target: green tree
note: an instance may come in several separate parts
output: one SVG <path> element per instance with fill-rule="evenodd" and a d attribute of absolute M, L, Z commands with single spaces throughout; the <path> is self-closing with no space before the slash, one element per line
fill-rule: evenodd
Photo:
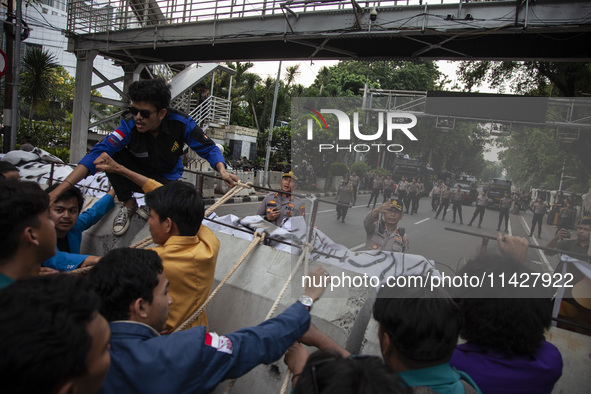
<path fill-rule="evenodd" d="M 578 180 L 566 182 L 581 189 L 588 188 L 591 169 L 591 134 L 583 130 L 575 144 L 565 144 L 555 138 L 555 130 L 548 128 L 530 128 L 513 129 L 510 136 L 499 141 L 506 150 L 501 156 L 503 164 L 513 179 L 525 187 L 545 187 L 558 188 L 560 173 L 565 156 L 567 160 L 567 166 Z M 555 96 L 574 97 L 588 95 L 591 91 L 591 63 L 542 62 L 538 61 L 528 62 L 461 62 L 458 71 L 458 77 L 468 91 L 485 83 L 496 88 L 499 92 L 503 92 L 506 86 L 514 93 L 535 96 Z M 523 154 L 524 160 L 519 159 Z"/>
<path fill-rule="evenodd" d="M 31 130 L 32 119 L 38 104 L 50 98 L 52 92 L 55 84 L 55 70 L 58 66 L 55 56 L 44 50 L 37 48 L 33 48 L 26 52 L 22 62 L 23 66 L 23 70 L 21 74 L 20 89 L 20 94 L 22 98 L 29 102 L 29 106 L 28 129 Z"/>
<path fill-rule="evenodd" d="M 290 84 L 294 82 L 296 78 L 300 75 L 299 64 L 297 64 L 293 66 L 288 66 L 286 69 L 286 77 L 285 75 L 286 88 L 289 88 Z"/>
<path fill-rule="evenodd" d="M 248 73 L 244 75 L 243 86 L 243 96 L 246 101 L 250 106 L 257 131 L 261 131 L 258 119 L 256 107 L 256 103 L 258 100 L 258 86 L 261 80 L 259 76 L 255 74 Z"/>
<path fill-rule="evenodd" d="M 314 84 L 320 90 L 320 96 L 333 95 L 337 92 L 339 96 L 362 96 L 366 81 L 372 89 L 373 88 L 405 90 L 416 90 L 420 91 L 440 89 L 444 76 L 439 71 L 436 64 L 431 61 L 420 62 L 384 61 L 369 62 L 365 61 L 342 61 L 329 68 L 324 67 L 320 70 Z"/>
<path fill-rule="evenodd" d="M 505 61 L 501 62 L 485 61 L 465 61 L 460 63 L 457 73 L 460 82 L 464 84 L 465 90 L 470 91 L 474 88 L 487 83 L 501 93 L 508 86 L 513 93 L 529 95 L 544 95 L 571 97 L 580 96 L 591 93 L 591 63 L 547 62 L 534 61 L 530 62 L 521 62 Z"/>

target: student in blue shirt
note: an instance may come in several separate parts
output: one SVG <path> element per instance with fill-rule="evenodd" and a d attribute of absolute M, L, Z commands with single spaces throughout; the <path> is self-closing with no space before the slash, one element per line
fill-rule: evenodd
<path fill-rule="evenodd" d="M 44 262 L 42 266 L 60 271 L 67 271 L 96 264 L 101 256 L 83 255 L 79 254 L 82 240 L 82 233 L 101 220 L 114 206 L 114 193 L 113 188 L 90 208 L 81 212 L 84 200 L 82 193 L 77 187 L 71 187 L 60 194 L 50 206 L 50 216 L 55 224 L 57 239 L 57 254 Z M 46 189 L 48 193 L 56 189 L 57 183 Z"/>

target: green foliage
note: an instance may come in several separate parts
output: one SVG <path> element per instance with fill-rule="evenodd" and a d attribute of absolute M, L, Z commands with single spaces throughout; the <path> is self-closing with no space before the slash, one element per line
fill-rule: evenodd
<path fill-rule="evenodd" d="M 288 126 L 283 126 L 278 128 L 274 128 L 271 145 L 270 168 L 284 167 L 284 163 L 291 163 L 291 128 Z M 259 133 L 257 140 L 257 157 L 262 158 L 266 158 L 266 142 L 267 144 L 269 129 Z M 264 159 L 263 160 L 263 166 L 264 164 Z"/>
<path fill-rule="evenodd" d="M 484 169 L 479 174 L 475 173 L 476 177 L 483 181 L 483 182 L 487 182 L 493 179 L 493 178 L 497 178 L 502 177 L 503 171 L 503 167 L 499 163 L 486 160 Z"/>
<path fill-rule="evenodd" d="M 370 88 L 409 90 L 434 90 L 439 88 L 439 81 L 443 76 L 438 70 L 436 65 L 433 61 L 417 62 L 387 61 L 364 62 L 360 61 L 343 61 L 329 68 L 324 67 L 319 72 L 313 86 L 318 87 L 320 96 L 362 96 L 365 83 L 368 82 Z"/>
<path fill-rule="evenodd" d="M 343 176 L 347 174 L 348 170 L 346 163 L 338 162 L 337 162 L 330 164 L 329 175 L 334 176 Z"/>
<path fill-rule="evenodd" d="M 22 60 L 22 71 L 20 77 L 20 87 L 19 91 L 20 97 L 29 103 L 29 117 L 28 128 L 31 128 L 32 118 L 38 104 L 50 98 L 53 89 L 55 84 L 55 71 L 58 66 L 55 56 L 46 51 L 35 47 L 27 51 Z"/>
<path fill-rule="evenodd" d="M 20 123 L 19 131 L 17 135 L 17 143 L 23 140 L 25 135 L 28 135 L 32 137 L 32 144 L 45 150 L 52 147 L 69 147 L 70 139 L 70 125 L 64 122 L 61 124 L 56 125 L 49 121 L 33 121 L 29 130 L 26 128 L 28 121 L 21 118 Z"/>
<path fill-rule="evenodd" d="M 59 148 L 45 147 L 43 149 L 57 157 L 61 159 L 64 163 L 68 163 L 70 159 L 70 149 L 68 148 Z"/>
<path fill-rule="evenodd" d="M 514 130 L 510 136 L 498 142 L 507 149 L 500 153 L 501 162 L 508 172 L 508 177 L 521 186 L 527 188 L 531 187 L 556 190 L 559 186 L 563 162 L 565 166 L 565 175 L 576 177 L 575 179 L 567 178 L 563 179 L 563 189 L 573 189 L 579 192 L 587 192 L 591 168 L 581 159 L 580 155 L 572 153 L 580 146 L 589 146 L 591 137 L 582 133 L 580 142 L 574 145 L 557 142 L 551 130 L 529 127 L 523 127 L 522 129 Z"/>
<path fill-rule="evenodd" d="M 370 166 L 363 162 L 356 162 L 351 165 L 351 172 L 355 172 L 356 173 L 358 177 L 363 178 L 366 174 L 371 168 Z"/>
<path fill-rule="evenodd" d="M 589 186 L 591 167 L 591 134 L 583 132 L 575 143 L 569 144 L 562 143 L 554 138 L 554 130 L 546 128 L 530 128 L 514 129 L 510 136 L 499 140 L 499 144 L 506 149 L 501 155 L 502 163 L 506 167 L 510 177 L 524 187 L 532 187 L 558 189 L 563 162 L 566 157 L 566 166 L 565 175 L 577 177 L 575 179 L 564 179 L 563 188 L 575 189 L 581 192 L 586 191 Z M 485 83 L 498 87 L 499 93 L 507 86 L 514 93 L 536 96 L 556 96 L 575 97 L 591 93 L 591 63 L 542 62 L 538 61 L 528 62 L 461 62 L 458 72 L 458 77 L 468 91 Z"/>
<path fill-rule="evenodd" d="M 390 173 L 387 169 L 379 167 L 379 168 L 376 169 L 376 174 L 381 176 L 382 177 L 389 175 L 390 175 Z"/>
<path fill-rule="evenodd" d="M 467 91 L 486 83 L 497 87 L 499 92 L 503 92 L 508 85 L 513 93 L 531 95 L 546 95 L 572 97 L 591 92 L 591 63 L 545 62 L 536 61 L 530 62 L 522 62 L 504 61 L 500 62 L 486 61 L 465 61 L 460 63 L 457 73 L 459 81 L 463 82 Z"/>

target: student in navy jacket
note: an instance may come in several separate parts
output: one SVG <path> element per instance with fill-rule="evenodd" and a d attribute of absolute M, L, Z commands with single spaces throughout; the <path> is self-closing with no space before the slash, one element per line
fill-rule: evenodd
<path fill-rule="evenodd" d="M 161 260 L 155 251 L 126 248 L 112 250 L 98 262 L 86 277 L 102 299 L 103 305 L 101 312 L 111 324 L 111 367 L 100 393 L 203 393 L 212 391 L 221 381 L 242 376 L 261 363 L 271 363 L 281 357 L 289 347 L 309 329 L 311 304 L 325 291 L 323 287 L 308 287 L 299 301 L 279 315 L 262 323 L 255 327 L 245 328 L 224 336 L 207 332 L 204 326 L 197 327 L 163 336 L 159 334 L 165 327 L 169 306 L 173 301 L 168 294 L 168 281 L 164 275 Z M 309 274 L 318 281 L 327 272 L 317 267 Z"/>

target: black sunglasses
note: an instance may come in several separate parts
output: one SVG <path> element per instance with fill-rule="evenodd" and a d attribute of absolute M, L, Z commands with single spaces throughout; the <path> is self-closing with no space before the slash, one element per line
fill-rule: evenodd
<path fill-rule="evenodd" d="M 144 109 L 142 110 L 136 108 L 132 106 L 130 106 L 129 105 L 128 110 L 133 116 L 135 116 L 139 113 L 140 114 L 142 118 L 149 118 L 153 112 L 158 112 L 158 110 L 152 111 Z"/>

